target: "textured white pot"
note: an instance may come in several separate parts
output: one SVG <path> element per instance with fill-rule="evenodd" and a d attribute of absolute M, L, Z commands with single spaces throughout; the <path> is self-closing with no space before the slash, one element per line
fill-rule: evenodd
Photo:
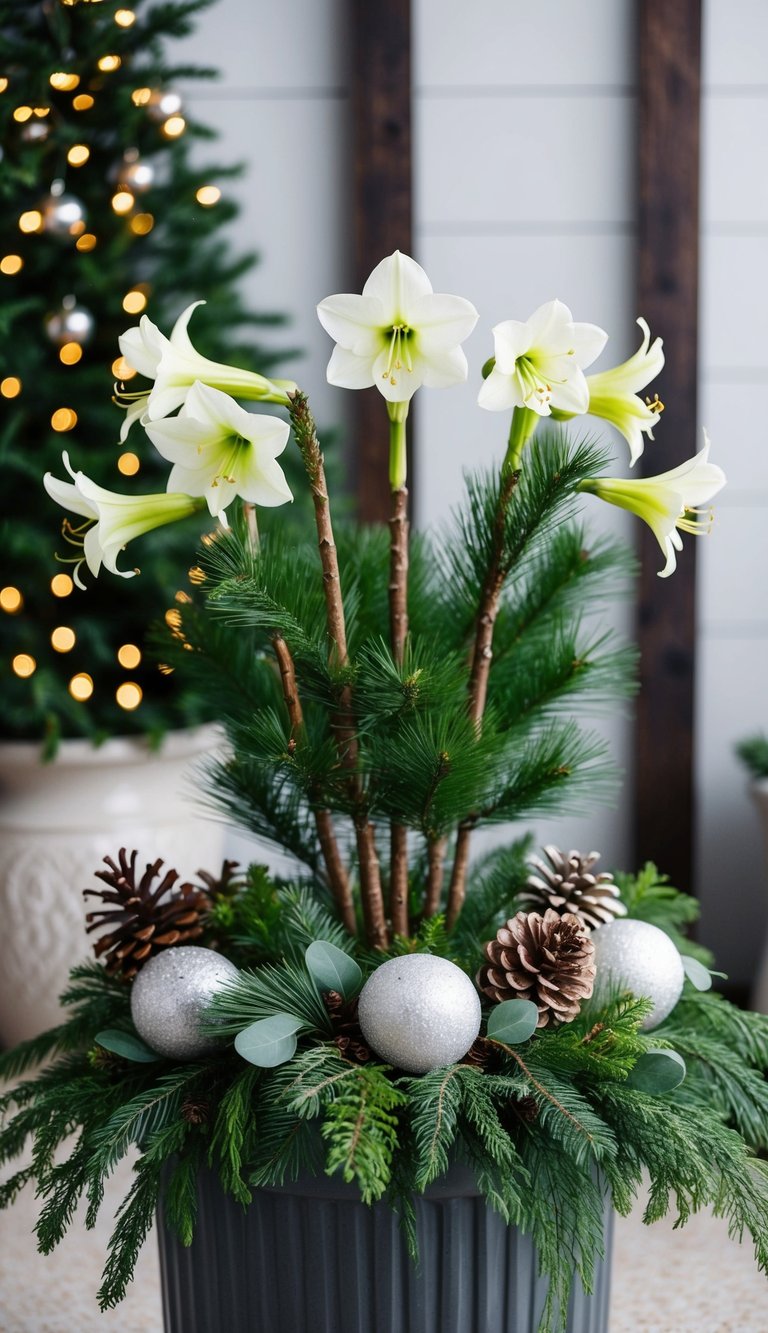
<path fill-rule="evenodd" d="M 62 1021 L 57 998 L 66 984 L 69 967 L 93 954 L 84 928 L 87 905 L 82 889 L 98 885 L 93 875 L 105 855 L 115 856 L 120 847 L 137 848 L 141 864 L 160 857 L 187 879 L 200 868 L 216 870 L 222 861 L 224 826 L 203 816 L 193 779 L 196 763 L 221 745 L 221 732 L 213 726 L 168 734 L 159 750 L 153 752 L 142 738 L 114 738 L 95 748 L 86 740 L 65 740 L 51 763 L 42 764 L 37 743 L 0 743 L 0 1041 L 10 1046 Z"/>
<path fill-rule="evenodd" d="M 766 940 L 761 961 L 750 1000 L 750 1007 L 762 1014 L 768 1014 L 768 940 Z M 750 784 L 750 792 L 760 815 L 767 863 L 768 861 L 768 778 L 755 779 Z"/>

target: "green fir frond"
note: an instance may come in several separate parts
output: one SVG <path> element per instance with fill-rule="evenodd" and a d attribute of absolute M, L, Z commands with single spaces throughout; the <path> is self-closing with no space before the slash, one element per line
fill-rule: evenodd
<path fill-rule="evenodd" d="M 373 1203 L 385 1193 L 391 1178 L 393 1158 L 398 1146 L 398 1118 L 396 1112 L 406 1103 L 406 1097 L 386 1076 L 385 1068 L 377 1065 L 353 1066 L 350 1078 L 345 1080 L 341 1091 L 328 1103 L 321 1130 L 326 1146 L 326 1171 L 329 1175 L 339 1170 L 347 1183 L 356 1182 L 364 1203 Z"/>
<path fill-rule="evenodd" d="M 285 962 L 280 964 L 266 964 L 254 970 L 244 970 L 215 993 L 209 1006 L 210 1032 L 224 1035 L 235 1034 L 250 1024 L 279 1012 L 289 1012 L 302 1019 L 309 1030 L 325 1035 L 331 1032 L 329 1016 L 317 987 L 303 964 Z"/>

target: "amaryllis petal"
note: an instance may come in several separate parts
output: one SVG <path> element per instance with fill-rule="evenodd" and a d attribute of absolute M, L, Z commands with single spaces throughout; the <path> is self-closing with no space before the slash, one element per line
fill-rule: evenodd
<path fill-rule="evenodd" d="M 490 410 L 507 410 L 511 407 L 525 407 L 540 416 L 548 416 L 555 410 L 570 414 L 583 414 L 587 409 L 589 396 L 583 369 L 599 352 L 607 339 L 605 333 L 595 325 L 574 323 L 569 308 L 556 298 L 538 307 L 526 322 L 511 320 L 503 321 L 494 327 L 494 366 L 479 393 L 479 405 Z M 511 386 L 507 395 L 501 392 L 498 376 L 506 376 Z"/>

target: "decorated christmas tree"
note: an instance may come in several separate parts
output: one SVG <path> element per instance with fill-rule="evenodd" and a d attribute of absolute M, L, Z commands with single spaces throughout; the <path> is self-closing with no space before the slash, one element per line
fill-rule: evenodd
<path fill-rule="evenodd" d="M 166 327 L 193 296 L 206 302 L 195 314 L 195 338 L 211 357 L 269 369 L 274 358 L 253 338 L 275 319 L 252 314 L 243 303 L 239 282 L 256 257 L 233 252 L 227 242 L 227 225 L 238 211 L 226 188 L 239 169 L 205 161 L 198 146 L 213 138 L 210 130 L 191 121 L 175 86 L 215 72 L 173 63 L 173 39 L 183 37 L 210 0 L 170 0 L 162 4 L 51 0 L 13 5 L 0 3 L 0 104 L 2 111 L 0 190 L 0 341 L 0 447 L 4 464 L 3 563 L 0 628 L 5 694 L 3 730 L 12 737 L 45 738 L 50 752 L 60 736 L 153 733 L 200 719 L 205 707 L 195 691 L 146 653 L 147 629 L 157 619 L 176 620 L 178 603 L 194 595 L 194 575 L 189 575 L 190 534 L 169 528 L 141 557 L 141 578 L 116 588 L 101 580 L 82 594 L 74 586 L 70 527 L 56 535 L 50 502 L 40 502 L 37 480 L 42 470 L 60 471 L 63 449 L 102 487 L 144 493 L 159 489 L 157 457 L 136 427 L 120 441 L 123 416 L 111 399 L 110 385 L 129 395 L 142 380 L 117 347 L 117 336 L 144 311 Z"/>

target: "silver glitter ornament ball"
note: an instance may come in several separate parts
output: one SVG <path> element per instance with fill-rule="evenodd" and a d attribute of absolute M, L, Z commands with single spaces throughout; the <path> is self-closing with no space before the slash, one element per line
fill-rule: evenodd
<path fill-rule="evenodd" d="M 599 999 L 621 989 L 630 990 L 635 996 L 651 998 L 655 1007 L 641 1026 L 647 1030 L 655 1028 L 667 1017 L 679 1000 L 684 984 L 684 970 L 680 953 L 667 935 L 658 927 L 640 920 L 624 919 L 605 924 L 593 932 L 591 937 L 595 948 L 594 959 L 596 966 L 595 996 Z"/>
<path fill-rule="evenodd" d="M 215 992 L 238 975 L 238 969 L 227 959 L 212 950 L 196 946 L 182 946 L 167 949 L 155 955 L 145 964 L 133 982 L 131 997 L 131 1014 L 136 1030 L 145 1042 L 160 1055 L 177 1060 L 193 1059 L 217 1049 L 217 1040 L 201 1034 L 200 1027 L 202 1016 Z"/>
<path fill-rule="evenodd" d="M 365 983 L 359 998 L 358 1017 L 365 1040 L 383 1060 L 410 1073 L 420 1074 L 455 1062 L 465 1055 L 479 1033 L 481 1020 L 480 998 L 470 978 L 450 960 L 427 954 L 410 954 L 384 962 Z"/>

